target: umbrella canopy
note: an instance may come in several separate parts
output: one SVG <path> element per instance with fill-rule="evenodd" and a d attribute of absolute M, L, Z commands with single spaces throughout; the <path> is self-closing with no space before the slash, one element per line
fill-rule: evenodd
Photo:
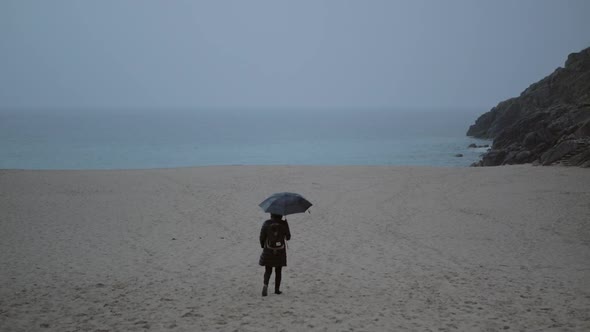
<path fill-rule="evenodd" d="M 275 214 L 281 215 L 285 216 L 290 214 L 301 213 L 307 211 L 313 204 L 300 195 L 295 193 L 284 192 L 282 193 L 276 193 L 272 195 L 266 199 L 261 203 L 259 205 L 265 212 Z"/>

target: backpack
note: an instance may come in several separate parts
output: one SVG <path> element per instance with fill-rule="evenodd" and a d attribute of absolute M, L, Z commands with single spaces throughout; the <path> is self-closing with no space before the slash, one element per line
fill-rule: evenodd
<path fill-rule="evenodd" d="M 284 243 L 285 236 L 283 228 L 279 223 L 273 222 L 275 223 L 271 223 L 267 229 L 266 235 L 266 242 L 265 247 L 270 249 L 277 250 L 285 249 L 285 241 Z"/>

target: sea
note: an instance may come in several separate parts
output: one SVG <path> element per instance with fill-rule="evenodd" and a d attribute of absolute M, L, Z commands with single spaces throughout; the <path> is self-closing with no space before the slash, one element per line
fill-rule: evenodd
<path fill-rule="evenodd" d="M 466 167 L 478 160 L 488 148 L 468 148 L 469 144 L 484 145 L 492 142 L 468 137 L 464 134 L 478 116 L 479 112 L 437 111 L 404 112 L 384 111 L 344 111 L 336 110 L 319 112 L 291 110 L 271 111 L 244 110 L 240 111 L 148 112 L 122 113 L 94 111 L 62 113 L 58 112 L 0 113 L 0 169 L 144 169 L 220 165 L 400 165 L 454 167 Z"/>

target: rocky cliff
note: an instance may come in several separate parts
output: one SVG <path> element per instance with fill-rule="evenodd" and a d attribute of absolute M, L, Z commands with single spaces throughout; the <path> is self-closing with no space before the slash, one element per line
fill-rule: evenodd
<path fill-rule="evenodd" d="M 590 47 L 569 55 L 564 67 L 557 68 L 553 73 L 530 86 L 517 97 L 503 101 L 486 113 L 480 116 L 468 130 L 467 135 L 480 138 L 493 139 L 492 147 L 475 166 L 490 166 L 510 164 L 531 163 L 546 165 L 559 164 L 590 167 Z"/>

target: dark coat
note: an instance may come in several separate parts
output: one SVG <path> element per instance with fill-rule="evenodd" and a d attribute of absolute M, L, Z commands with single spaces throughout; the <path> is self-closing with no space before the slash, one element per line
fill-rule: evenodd
<path fill-rule="evenodd" d="M 285 239 L 290 240 L 291 236 L 288 224 L 285 220 L 276 220 L 270 219 L 265 221 L 261 229 L 260 234 L 260 244 L 263 249 L 259 261 L 259 265 L 264 266 L 270 266 L 274 267 L 279 266 L 287 266 L 286 249 L 276 250 L 265 248 L 265 244 L 267 236 L 267 229 L 274 223 L 278 223 L 283 229 L 283 234 L 285 234 Z"/>

